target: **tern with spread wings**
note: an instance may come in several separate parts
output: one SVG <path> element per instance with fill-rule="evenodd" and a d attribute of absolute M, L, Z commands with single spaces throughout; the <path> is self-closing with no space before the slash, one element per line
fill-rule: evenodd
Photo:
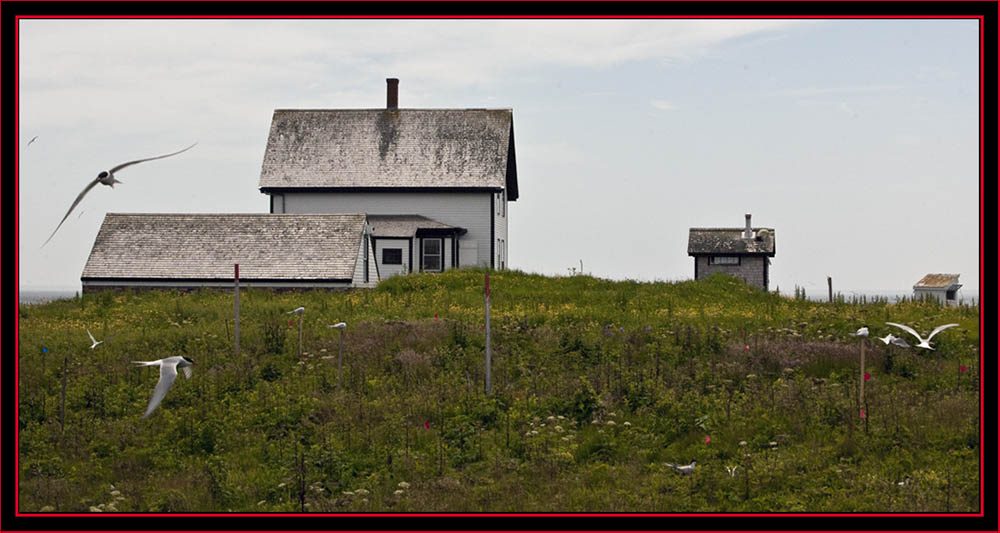
<path fill-rule="evenodd" d="M 118 165 L 106 171 L 103 171 L 85 187 L 72 204 L 67 212 L 48 239 L 43 243 L 43 247 L 48 243 L 58 230 L 72 211 L 82 200 L 89 191 L 99 183 L 109 186 L 113 188 L 115 183 L 123 183 L 115 178 L 115 173 L 129 166 L 143 162 L 164 158 L 179 154 L 195 146 L 197 142 L 188 147 L 173 153 L 132 161 Z"/>
<path fill-rule="evenodd" d="M 193 360 L 183 356 L 176 356 L 154 361 L 134 361 L 135 364 L 143 366 L 160 366 L 160 377 L 153 394 L 150 400 L 146 411 L 142 418 L 146 418 L 153 412 L 163 399 L 173 384 L 177 375 L 177 369 L 180 368 L 184 373 L 186 378 L 190 379 L 192 372 L 192 366 L 195 364 Z"/>

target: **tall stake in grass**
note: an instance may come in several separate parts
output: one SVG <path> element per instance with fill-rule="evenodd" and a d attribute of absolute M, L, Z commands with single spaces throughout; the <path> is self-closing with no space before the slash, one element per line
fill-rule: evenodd
<path fill-rule="evenodd" d="M 67 367 L 67 357 L 68 356 L 64 355 L 63 367 L 62 372 L 62 381 L 61 404 L 60 424 L 60 428 L 61 434 L 64 430 L 65 412 L 66 383 Z"/>
<path fill-rule="evenodd" d="M 864 396 L 865 374 L 865 337 L 861 337 L 860 364 L 860 376 L 859 399 L 859 409 L 864 409 L 865 405 Z M 862 418 L 866 418 L 867 414 L 862 410 L 861 412 Z"/>
<path fill-rule="evenodd" d="M 486 375 L 485 391 L 488 396 L 491 392 L 491 342 L 490 333 L 491 329 L 490 324 L 490 296 L 489 273 L 485 273 L 485 377 Z"/>
<path fill-rule="evenodd" d="M 235 311 L 234 320 L 234 352 L 237 357 L 240 353 L 240 306 L 239 273 L 239 265 L 237 262 L 234 266 L 234 283 L 235 287 L 234 302 Z"/>

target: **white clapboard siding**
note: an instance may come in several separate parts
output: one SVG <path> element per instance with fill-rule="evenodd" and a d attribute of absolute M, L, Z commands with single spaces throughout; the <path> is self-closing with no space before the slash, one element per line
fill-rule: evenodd
<path fill-rule="evenodd" d="M 480 192 L 295 192 L 285 191 L 284 196 L 285 213 L 323 213 L 362 212 L 371 215 L 389 215 L 418 214 L 449 225 L 465 228 L 468 232 L 460 237 L 458 241 L 477 241 L 478 266 L 490 266 L 491 248 L 491 226 L 491 222 L 496 216 L 492 206 L 493 193 L 488 191 Z M 414 257 L 414 270 L 418 269 L 418 256 Z M 506 239 L 506 223 L 504 219 L 502 226 Z M 467 265 L 465 260 L 460 254 L 461 265 Z M 418 252 L 415 244 L 415 256 Z"/>

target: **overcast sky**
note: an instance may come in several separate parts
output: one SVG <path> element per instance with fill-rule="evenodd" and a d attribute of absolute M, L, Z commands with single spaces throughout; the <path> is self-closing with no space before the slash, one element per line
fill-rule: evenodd
<path fill-rule="evenodd" d="M 386 77 L 399 77 L 399 103 L 402 108 L 513 108 L 520 199 L 510 205 L 509 266 L 531 272 L 562 276 L 582 261 L 587 274 L 614 279 L 679 280 L 693 278 L 693 259 L 685 254 L 690 227 L 741 227 L 750 212 L 755 226 L 775 227 L 776 253 L 771 266 L 771 287 L 790 294 L 795 284 L 825 295 L 827 275 L 839 291 L 907 290 L 927 272 L 960 273 L 965 297 L 977 295 L 979 282 L 979 26 L 974 20 L 20 20 L 19 25 L 19 263 L 21 288 L 79 288 L 81 273 L 105 213 L 268 212 L 268 199 L 257 187 L 271 116 L 275 108 L 384 108 Z M 175 151 L 197 141 L 199 146 L 178 156 L 131 167 L 117 175 L 123 184 L 92 189 L 45 248 L 40 248 L 85 185 L 100 171 L 126 161 Z"/>

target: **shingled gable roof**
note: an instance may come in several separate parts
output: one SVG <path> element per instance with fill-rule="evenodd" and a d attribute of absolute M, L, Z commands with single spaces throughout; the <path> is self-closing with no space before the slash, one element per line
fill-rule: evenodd
<path fill-rule="evenodd" d="M 452 232 L 460 235 L 466 233 L 466 229 L 460 227 L 448 225 L 420 215 L 369 215 L 368 220 L 371 227 L 371 233 L 373 237 L 398 237 L 407 238 L 415 236 L 421 231 L 438 232 Z"/>
<path fill-rule="evenodd" d="M 280 110 L 274 112 L 259 183 L 262 192 L 284 189 L 360 189 L 383 188 L 423 189 L 506 189 L 509 201 L 517 200 L 518 194 L 511 109 L 352 109 Z"/>
<path fill-rule="evenodd" d="M 312 280 L 352 280 L 354 274 L 366 216 L 361 214 L 106 214 L 82 274 L 81 280 L 137 279 L 217 280 L 234 278 L 234 263 L 240 264 L 240 279 L 303 281 Z"/>
<path fill-rule="evenodd" d="M 950 288 L 955 285 L 962 286 L 958 283 L 959 275 L 957 274 L 950 274 L 932 273 L 925 276 L 913 286 L 914 289 L 923 288 Z"/>
<path fill-rule="evenodd" d="M 755 235 L 761 235 L 760 230 L 767 230 L 767 235 L 760 240 L 742 238 L 744 228 L 689 228 L 688 255 L 709 254 L 743 254 L 766 255 L 771 257 L 775 256 L 775 232 L 773 228 L 759 228 L 751 228 Z"/>

